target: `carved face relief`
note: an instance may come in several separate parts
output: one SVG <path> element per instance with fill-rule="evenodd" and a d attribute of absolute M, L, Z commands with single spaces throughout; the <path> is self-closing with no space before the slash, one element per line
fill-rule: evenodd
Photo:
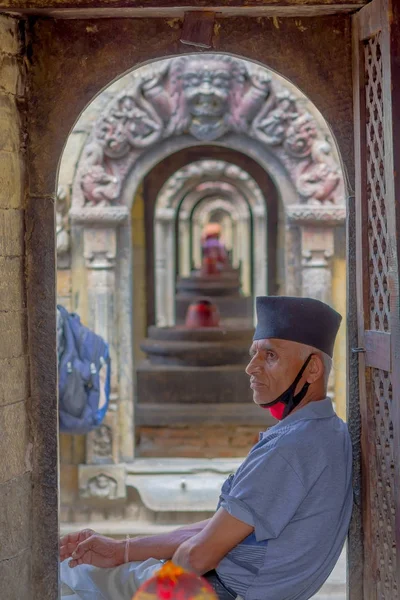
<path fill-rule="evenodd" d="M 197 139 L 206 140 L 212 140 L 222 135 L 226 127 L 224 121 L 225 116 L 228 111 L 230 92 L 232 84 L 232 68 L 229 63 L 216 59 L 204 60 L 204 57 L 201 61 L 196 59 L 188 60 L 184 67 L 182 77 L 183 90 L 191 120 L 189 130 Z"/>
<path fill-rule="evenodd" d="M 88 481 L 88 495 L 93 497 L 114 499 L 116 497 L 117 485 L 117 481 L 113 478 L 103 473 L 101 473 L 96 476 L 92 478 Z"/>

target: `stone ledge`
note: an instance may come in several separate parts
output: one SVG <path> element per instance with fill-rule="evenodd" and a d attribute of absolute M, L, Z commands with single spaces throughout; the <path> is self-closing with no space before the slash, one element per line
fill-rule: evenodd
<path fill-rule="evenodd" d="M 129 217 L 129 211 L 127 206 L 102 206 L 92 207 L 88 206 L 82 207 L 75 207 L 73 206 L 69 213 L 72 223 L 76 224 L 80 224 L 88 226 L 111 227 L 116 227 L 128 221 Z"/>
<path fill-rule="evenodd" d="M 331 226 L 344 225 L 346 218 L 346 206 L 342 205 L 312 205 L 300 204 L 298 205 L 292 205 L 287 207 L 286 212 L 289 221 L 296 224 L 317 225 L 320 227 L 325 226 Z"/>

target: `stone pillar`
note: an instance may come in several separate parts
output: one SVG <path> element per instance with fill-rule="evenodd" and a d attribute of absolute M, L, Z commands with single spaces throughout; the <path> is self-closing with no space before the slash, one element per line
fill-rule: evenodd
<path fill-rule="evenodd" d="M 312 297 L 332 305 L 332 258 L 334 254 L 334 232 L 333 227 L 344 224 L 345 218 L 345 206 L 326 205 L 318 205 L 293 205 L 288 207 L 287 212 L 289 230 L 292 234 L 298 227 L 300 248 L 294 249 L 289 249 L 289 254 L 300 255 L 300 260 L 294 261 L 295 271 L 300 270 L 300 286 L 297 292 L 299 295 Z M 295 277 L 295 273 L 291 274 Z"/>
<path fill-rule="evenodd" d="M 87 325 L 106 340 L 110 344 L 111 366 L 111 393 L 109 409 L 101 426 L 87 435 L 86 462 L 90 464 L 118 463 L 120 453 L 119 448 L 120 436 L 118 418 L 125 419 L 120 409 L 119 387 L 120 371 L 119 358 L 117 350 L 118 342 L 118 330 L 116 310 L 117 306 L 117 291 L 119 287 L 116 280 L 116 272 L 115 268 L 117 252 L 117 241 L 119 226 L 128 220 L 129 213 L 127 207 L 105 207 L 96 209 L 92 208 L 72 209 L 70 215 L 73 223 L 83 225 L 83 252 L 87 273 L 87 300 L 88 304 Z M 125 310 L 130 310 L 129 306 L 125 306 Z M 133 423 L 129 426 L 132 430 Z"/>
<path fill-rule="evenodd" d="M 258 206 L 253 207 L 253 222 L 254 226 L 253 233 L 253 258 L 254 264 L 253 287 L 253 293 L 254 297 L 268 294 L 268 267 L 267 244 L 267 218 L 265 213 L 265 209 Z"/>
<path fill-rule="evenodd" d="M 189 277 L 191 272 L 190 249 L 190 226 L 189 215 L 183 212 L 179 219 L 179 238 L 178 242 L 179 252 L 179 275 L 182 277 Z"/>
<path fill-rule="evenodd" d="M 249 224 L 248 216 L 242 215 L 238 224 L 238 232 L 239 254 L 241 262 L 241 274 L 242 290 L 245 296 L 251 295 L 251 244 Z"/>
<path fill-rule="evenodd" d="M 200 268 L 202 261 L 201 240 L 202 230 L 202 226 L 197 215 L 192 221 L 192 243 L 193 263 L 195 268 Z"/>
<path fill-rule="evenodd" d="M 159 327 L 175 325 L 175 282 L 176 278 L 175 267 L 175 233 L 174 228 L 175 210 L 171 208 L 158 209 L 155 224 L 155 274 L 156 284 L 155 288 L 156 296 L 156 325 Z"/>
<path fill-rule="evenodd" d="M 32 156 L 32 149 L 26 150 L 30 141 L 27 130 L 28 91 L 25 86 L 25 76 L 28 60 L 26 49 L 26 22 L 22 19 L 0 15 L 0 59 L 2 67 L 0 98 L 0 180 L 0 432 L 0 524 L 1 531 L 0 554 L 1 597 L 11 599 L 53 600 L 58 597 L 58 561 L 57 400 L 55 290 L 55 252 L 54 197 L 48 187 L 38 175 L 38 170 L 29 169 L 28 158 Z M 27 171 L 35 193 L 28 189 Z"/>
<path fill-rule="evenodd" d="M 332 286 L 334 246 L 334 227 L 344 223 L 346 216 L 345 206 L 331 205 L 293 205 L 287 208 L 287 215 L 291 234 L 298 228 L 300 245 L 297 253 L 301 260 L 294 260 L 295 270 L 300 271 L 300 284 L 298 288 L 298 295 L 312 297 L 332 305 L 333 301 Z M 328 388 L 329 395 L 334 399 L 334 371 L 332 370 Z M 291 274 L 296 279 L 296 272 Z M 294 258 L 293 247 L 292 252 Z"/>
<path fill-rule="evenodd" d="M 301 295 L 315 298 L 329 304 L 332 302 L 332 260 L 334 253 L 334 232 L 332 227 L 314 227 L 303 226 L 300 228 L 301 238 Z"/>

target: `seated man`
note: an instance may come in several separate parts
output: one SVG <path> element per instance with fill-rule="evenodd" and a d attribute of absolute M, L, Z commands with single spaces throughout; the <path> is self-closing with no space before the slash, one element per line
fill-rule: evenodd
<path fill-rule="evenodd" d="M 64 597 L 78 599 L 130 600 L 136 588 L 159 568 L 161 560 L 171 558 L 174 562 L 207 578 L 221 599 L 270 600 L 307 600 L 317 592 L 332 571 L 344 544 L 352 512 L 351 443 L 347 427 L 337 416 L 326 393 L 334 343 L 341 319 L 340 315 L 324 303 L 307 298 L 257 297 L 258 322 L 250 352 L 251 359 L 247 368 L 255 403 L 272 412 L 280 422 L 262 434 L 236 473 L 228 478 L 222 487 L 219 504 L 213 517 L 205 521 L 184 527 L 168 534 L 117 542 L 88 530 L 66 536 L 61 541 L 61 580 L 67 585 Z"/>

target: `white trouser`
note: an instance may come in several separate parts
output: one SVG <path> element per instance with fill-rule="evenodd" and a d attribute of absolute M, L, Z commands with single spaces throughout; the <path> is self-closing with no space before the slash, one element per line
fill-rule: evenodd
<path fill-rule="evenodd" d="M 61 598 L 65 600 L 131 600 L 135 592 L 145 581 L 149 579 L 161 568 L 162 564 L 159 560 L 152 559 L 141 562 L 133 562 L 112 568 L 100 568 L 87 565 L 80 565 L 72 569 L 68 565 L 68 560 L 60 564 Z"/>

